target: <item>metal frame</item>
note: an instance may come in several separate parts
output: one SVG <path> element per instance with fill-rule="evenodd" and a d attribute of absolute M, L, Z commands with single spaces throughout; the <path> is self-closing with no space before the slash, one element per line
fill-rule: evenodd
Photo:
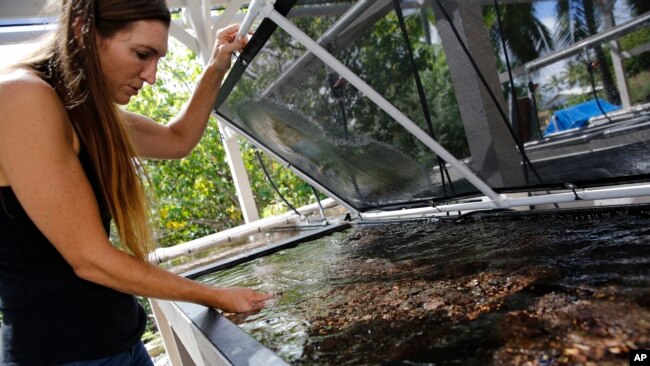
<path fill-rule="evenodd" d="M 271 20 L 306 47 L 310 51 L 354 86 L 387 113 L 439 156 L 457 170 L 472 184 L 498 207 L 502 207 L 504 197 L 498 194 L 477 176 L 462 162 L 457 159 L 393 105 L 326 50 L 286 18 L 276 11 L 271 3 L 265 0 L 253 0 L 251 8 L 255 10 L 248 13 L 244 25 L 253 23 L 250 18 L 262 16 Z M 248 32 L 243 26 L 241 32 Z"/>
<path fill-rule="evenodd" d="M 164 301 L 155 299 L 150 299 L 151 308 L 155 316 L 158 327 L 163 338 L 169 360 L 173 366 L 214 366 L 229 365 L 284 366 L 289 365 L 273 352 L 246 333 L 216 310 L 189 303 Z"/>
<path fill-rule="evenodd" d="M 513 77 L 520 77 L 538 70 L 546 66 L 550 65 L 563 59 L 580 53 L 587 49 L 606 42 L 611 41 L 633 32 L 650 23 L 650 13 L 646 13 L 636 18 L 595 35 L 586 38 L 566 48 L 535 60 L 529 62 L 513 70 Z M 647 47 L 632 53 L 631 51 L 629 57 L 647 50 Z M 499 78 L 507 77 L 507 74 L 502 74 Z"/>
<path fill-rule="evenodd" d="M 493 202 L 484 200 L 476 202 L 459 203 L 430 207 L 391 211 L 373 212 L 362 213 L 362 219 L 369 220 L 384 219 L 407 218 L 430 216 L 447 213 L 480 210 L 490 210 L 500 208 L 511 208 L 524 207 L 547 204 L 562 203 L 579 203 L 592 201 L 627 198 L 644 197 L 650 196 L 650 184 L 634 185 L 636 186 L 592 189 L 582 189 L 574 191 L 546 194 L 538 196 L 520 197 L 505 195 L 503 206 L 498 207 Z"/>
<path fill-rule="evenodd" d="M 244 130 L 235 124 L 230 122 L 224 115 L 223 118 L 223 123 L 228 125 L 231 129 L 236 130 L 240 135 L 249 136 L 251 142 L 254 146 L 273 158 L 306 182 L 323 192 L 351 213 L 355 213 L 359 216 L 361 215 L 360 211 L 353 207 L 345 200 L 340 197 L 334 192 L 330 190 L 300 170 L 285 159 L 263 144 L 262 144 L 250 136 L 247 131 Z"/>
<path fill-rule="evenodd" d="M 492 207 L 516 207 L 519 203 L 495 192 L 460 161 L 456 159 L 405 116 L 309 37 L 305 35 L 284 17 L 274 13 L 272 3 L 266 0 L 169 0 L 169 7 L 186 9 L 184 20 L 172 22 L 171 34 L 200 55 L 205 63 L 209 57 L 215 29 L 242 16 L 242 7 L 249 6 L 248 12 L 244 18 L 246 26 L 252 24 L 256 16 L 268 17 L 287 31 L 326 63 L 368 96 L 399 123 L 437 154 L 455 168 L 482 193 L 489 198 Z M 241 154 L 238 148 L 234 132 L 220 121 L 219 126 L 222 132 L 229 162 L 242 209 L 247 222 L 254 222 L 258 217 L 248 178 L 241 162 Z M 522 71 L 530 72 L 594 45 L 613 40 L 619 36 L 630 32 L 650 23 L 650 14 L 645 14 L 637 18 L 599 34 L 588 38 L 564 50 L 526 64 Z M 31 18 L 40 13 L 46 0 L 35 0 L 27 2 L 12 2 L 11 6 L 3 2 L 0 18 Z M 331 196 L 336 196 L 297 170 L 292 169 L 297 174 Z M 605 189 L 601 192 L 611 192 L 612 198 L 619 197 L 626 190 Z M 214 6 L 224 8 L 223 13 L 219 16 L 212 16 L 210 10 Z M 421 2 L 405 0 L 404 5 L 408 7 L 418 7 L 423 6 Z M 503 3 L 530 3 L 534 0 L 504 0 Z M 360 213 L 338 198 L 337 201 L 350 211 Z M 456 205 L 438 206 L 436 210 L 448 207 L 450 211 L 456 211 Z M 561 196 L 549 195 L 548 199 L 563 202 Z M 337 5 L 337 11 L 351 10 L 347 6 Z M 283 159 L 264 148 L 260 147 L 281 161 Z M 186 28 L 193 28 L 196 36 L 189 33 Z M 482 4 L 492 3 L 488 0 L 478 0 Z M 32 36 L 39 31 L 28 33 Z M 10 36 L 17 37 L 17 33 Z"/>
<path fill-rule="evenodd" d="M 545 194 L 540 196 L 536 196 L 519 198 L 498 194 L 477 176 L 462 162 L 457 159 L 441 146 L 407 117 L 338 60 L 286 18 L 276 11 L 271 3 L 266 0 L 253 0 L 250 11 L 245 18 L 244 25 L 251 24 L 256 17 L 260 16 L 271 20 L 298 41 L 327 65 L 337 72 L 370 99 L 450 165 L 458 170 L 461 174 L 465 178 L 487 197 L 485 201 L 437 206 L 433 208 L 428 208 L 378 213 L 362 213 L 360 218 L 399 217 L 413 214 L 417 215 L 456 211 L 518 207 L 545 204 L 570 202 L 578 200 L 591 201 L 595 200 L 650 196 L 650 184 L 643 184 L 638 186 L 583 190 L 566 193 Z M 607 40 L 621 32 L 636 28 L 650 19 L 650 13 L 613 30 L 604 35 L 595 36 L 549 57 L 527 64 L 525 68 L 530 69 L 555 61 L 559 57 L 564 57 L 570 52 L 576 52 L 590 44 Z M 246 27 L 242 27 L 242 35 L 247 31 Z"/>

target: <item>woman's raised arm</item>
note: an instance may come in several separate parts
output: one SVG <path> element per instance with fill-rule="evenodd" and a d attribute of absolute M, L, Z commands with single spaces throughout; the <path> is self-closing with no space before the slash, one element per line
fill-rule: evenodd
<path fill-rule="evenodd" d="M 181 158 L 189 154 L 199 141 L 204 133 L 213 104 L 220 89 L 221 83 L 231 64 L 231 56 L 234 51 L 239 50 L 245 45 L 246 40 L 236 38 L 239 25 L 235 24 L 217 31 L 217 40 L 210 60 L 205 67 L 190 98 L 176 117 L 166 125 L 160 124 L 147 117 L 128 112 L 123 112 L 124 117 L 132 127 L 130 135 L 138 153 L 141 157 L 158 159 Z"/>

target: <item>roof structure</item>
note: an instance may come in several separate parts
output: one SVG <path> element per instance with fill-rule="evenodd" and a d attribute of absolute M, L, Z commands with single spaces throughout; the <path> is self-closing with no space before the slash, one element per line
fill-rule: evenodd
<path fill-rule="evenodd" d="M 244 136 L 351 211 L 360 215 L 369 210 L 413 207 L 475 194 L 484 195 L 488 203 L 463 207 L 468 209 L 504 207 L 512 204 L 497 191 L 557 188 L 568 182 L 579 182 L 589 186 L 629 177 L 641 177 L 650 173 L 626 155 L 642 156 L 648 144 L 644 133 L 624 137 L 615 146 L 637 145 L 633 150 L 624 150 L 620 157 L 633 165 L 621 165 L 615 161 L 604 170 L 594 165 L 594 173 L 579 169 L 572 157 L 593 150 L 590 146 L 561 142 L 568 147 L 559 154 L 540 141 L 532 143 L 529 160 L 521 137 L 524 129 L 534 132 L 534 117 L 523 124 L 512 113 L 514 100 L 509 105 L 501 90 L 509 74 L 498 72 L 498 46 L 483 20 L 483 6 L 493 4 L 493 0 L 327 1 L 323 0 L 273 1 L 168 0 L 169 7 L 181 16 L 172 22 L 170 34 L 207 61 L 217 29 L 231 23 L 251 20 L 249 6 L 260 2 L 266 9 L 257 32 L 236 63 L 215 104 L 227 154 L 244 217 L 248 223 L 259 218 L 236 139 L 237 134 Z M 395 107 L 392 100 L 373 89 L 372 82 L 358 77 L 365 66 L 361 60 L 345 65 L 336 58 L 359 56 L 365 46 L 358 43 L 370 32 L 377 32 L 378 22 L 395 22 L 396 3 L 403 10 L 433 11 L 455 98 L 460 110 L 459 118 L 470 156 L 455 156 L 436 140 L 430 127 L 427 133 L 413 111 Z M 49 30 L 54 18 L 43 10 L 46 0 L 0 2 L 0 44 L 29 40 Z M 622 24 L 614 24 L 612 14 L 606 15 L 605 28 L 598 34 L 514 69 L 512 74 L 532 83 L 536 70 L 568 57 L 581 57 L 607 41 L 613 46 L 618 38 L 650 23 L 650 13 Z M 248 82 L 244 70 L 264 67 L 264 57 L 257 57 L 263 48 L 273 54 L 275 28 L 279 27 L 291 37 L 294 46 L 302 51 L 282 61 L 283 68 L 268 84 L 257 86 L 259 95 L 249 96 L 255 108 L 244 108 L 229 94 L 240 84 Z M 378 127 L 364 126 L 365 115 L 353 113 L 368 98 L 380 108 L 369 107 L 384 126 L 400 125 L 407 130 L 394 129 L 393 137 L 372 132 Z M 332 106 L 324 104 L 320 115 L 313 115 L 316 99 L 309 100 L 311 110 L 299 110 L 300 102 L 308 99 L 305 93 L 328 94 L 327 85 L 318 85 L 331 77 L 327 103 L 340 103 L 340 112 L 321 114 Z M 623 107 L 629 111 L 629 92 L 622 69 L 622 54 L 613 48 L 611 52 Z M 308 36 L 293 25 L 300 19 L 335 19 L 324 33 Z M 326 134 L 328 120 L 345 122 L 344 139 Z M 395 83 L 410 83 L 419 72 L 412 68 L 396 79 Z M 534 0 L 500 0 L 499 4 L 529 4 Z M 605 137 L 598 137 L 601 151 L 612 149 Z M 347 84 L 346 92 L 336 95 L 333 86 Z M 557 165 L 560 160 L 573 164 L 563 170 Z M 307 91 L 309 78 L 313 78 L 313 91 Z M 534 89 L 527 100 L 534 104 Z M 347 133 L 356 130 L 359 135 L 349 137 Z M 440 210 L 456 210 L 455 204 L 450 206 Z M 291 94 L 297 92 L 298 99 L 291 101 Z M 391 169 L 391 165 L 403 168 L 399 172 Z M 395 45 L 396 49 L 408 49 L 405 45 Z M 429 99 L 437 92 L 428 90 Z M 516 205 L 533 204 L 523 200 Z M 438 159 L 437 167 L 430 156 Z M 294 139 L 301 135 L 303 142 Z"/>

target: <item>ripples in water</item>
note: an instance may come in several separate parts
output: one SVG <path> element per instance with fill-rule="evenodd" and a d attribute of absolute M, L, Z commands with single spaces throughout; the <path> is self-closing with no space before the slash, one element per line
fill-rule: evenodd
<path fill-rule="evenodd" d="M 650 347 L 650 217 L 645 210 L 572 215 L 564 214 L 499 217 L 468 217 L 459 222 L 411 222 L 398 224 L 364 225 L 201 278 L 202 282 L 223 286 L 244 286 L 278 294 L 273 302 L 258 314 L 230 317 L 241 327 L 289 362 L 296 364 L 434 364 L 438 365 L 529 364 L 549 365 L 593 362 L 626 365 L 628 349 Z"/>

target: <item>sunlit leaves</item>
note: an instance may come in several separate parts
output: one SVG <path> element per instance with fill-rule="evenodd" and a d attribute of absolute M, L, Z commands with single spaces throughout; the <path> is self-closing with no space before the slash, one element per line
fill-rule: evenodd
<path fill-rule="evenodd" d="M 212 117 L 202 139 L 189 156 L 180 160 L 149 160 L 144 163 L 151 179 L 155 206 L 153 217 L 160 246 L 170 246 L 207 235 L 243 223 L 243 218 L 233 184 L 216 120 Z M 142 89 L 138 97 L 133 99 L 126 109 L 151 117 L 161 123 L 167 123 L 177 114 L 192 92 L 196 80 L 202 68 L 195 55 L 171 39 L 168 55 L 159 64 L 158 81 L 155 86 Z M 242 141 L 241 146 L 257 204 L 261 212 L 269 214 L 287 211 L 286 205 L 277 205 L 279 199 L 266 180 L 255 158 L 250 144 Z M 284 168 L 267 160 L 273 178 L 293 205 L 300 206 L 313 200 L 307 185 Z"/>

